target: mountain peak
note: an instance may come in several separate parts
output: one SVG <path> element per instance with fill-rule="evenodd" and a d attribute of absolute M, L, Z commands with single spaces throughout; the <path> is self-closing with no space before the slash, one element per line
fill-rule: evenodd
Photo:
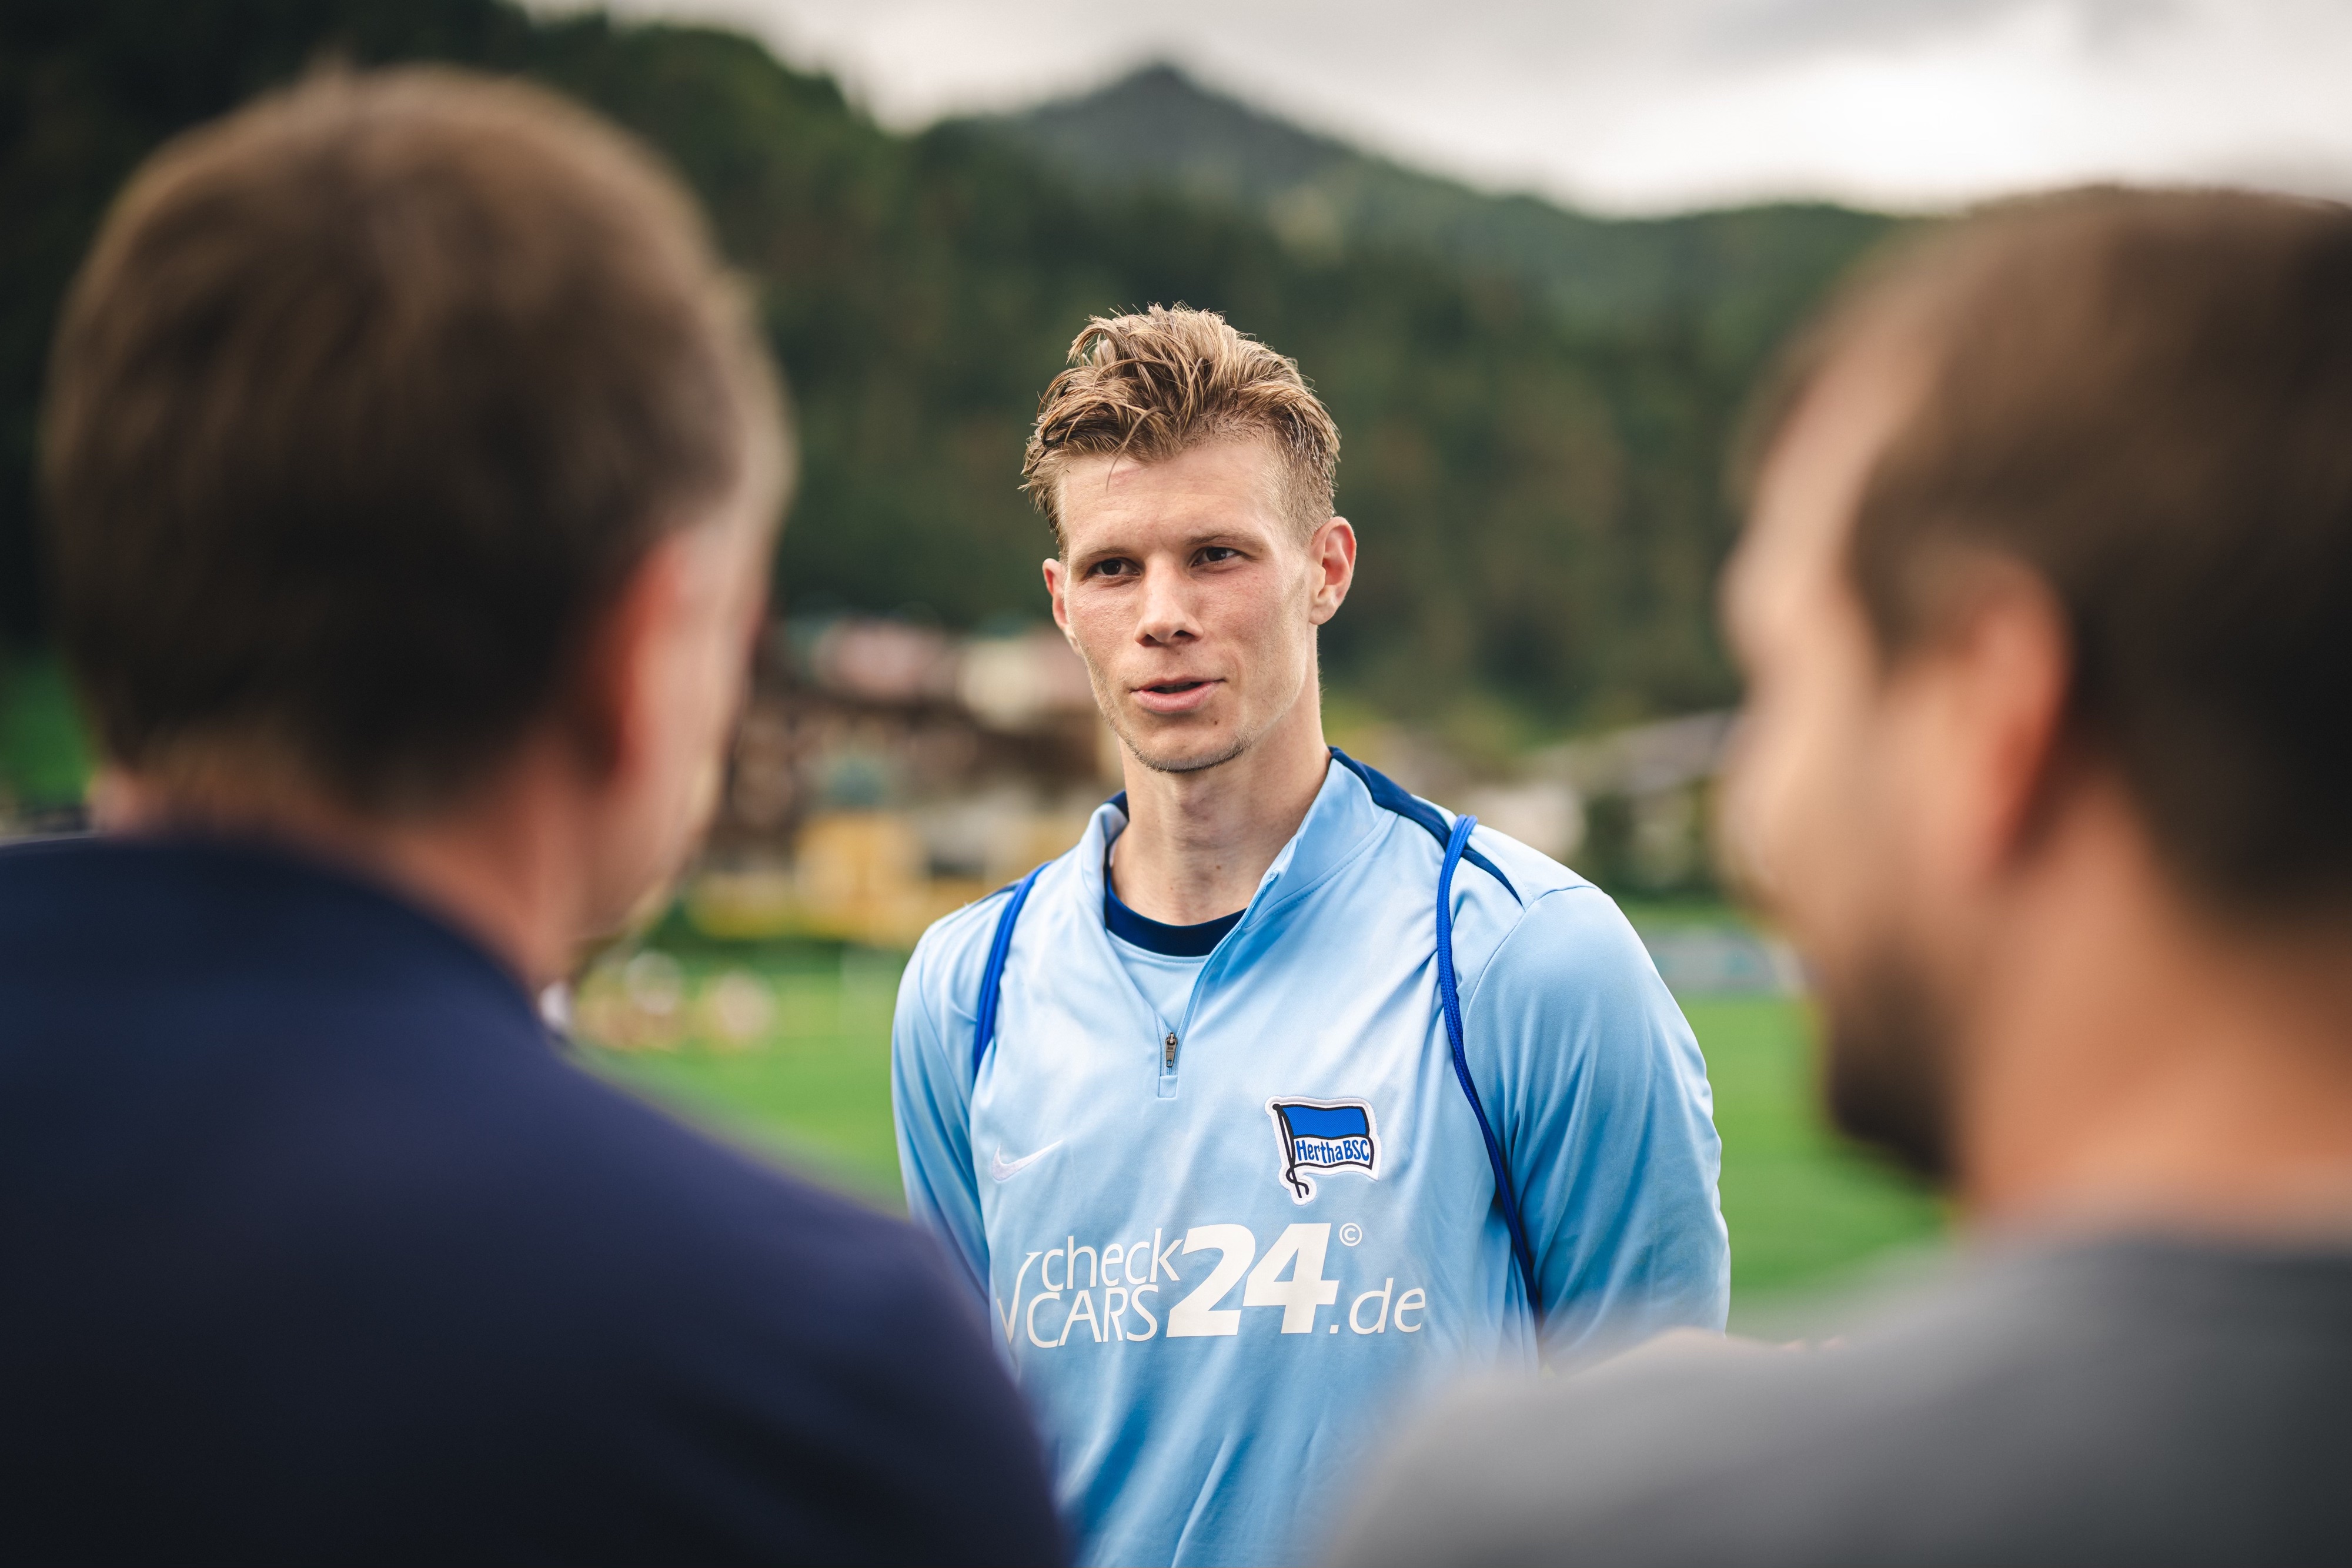
<path fill-rule="evenodd" d="M 1163 59 L 1145 64 L 1097 91 L 1094 96 L 1158 92 L 1204 98 L 1222 97 L 1202 87 L 1177 63 Z"/>
<path fill-rule="evenodd" d="M 992 125 L 1086 183 L 1126 185 L 1147 182 L 1254 206 L 1345 165 L 1371 161 L 1340 141 L 1317 134 L 1203 84 L 1173 61 L 1153 61 L 1099 89 L 994 120 Z"/>
<path fill-rule="evenodd" d="M 1096 90 L 977 123 L 982 132 L 1003 139 L 1085 187 L 1111 193 L 1150 187 L 1238 210 L 1266 225 L 1301 259 L 1326 263 L 1361 247 L 1424 256 L 1465 273 L 1503 277 L 1579 327 L 1614 329 L 1698 316 L 1721 319 L 1742 345 L 1734 359 L 1760 350 L 1748 339 L 1811 294 L 1834 269 L 1888 226 L 1885 217 L 1821 205 L 1795 205 L 1643 220 L 1601 220 L 1529 195 L 1500 196 L 1367 152 L 1203 84 L 1178 64 L 1153 61 Z"/>

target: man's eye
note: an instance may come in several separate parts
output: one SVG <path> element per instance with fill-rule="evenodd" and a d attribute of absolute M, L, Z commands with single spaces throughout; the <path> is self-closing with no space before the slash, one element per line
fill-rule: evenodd
<path fill-rule="evenodd" d="M 1094 563 L 1088 570 L 1087 575 L 1097 577 L 1129 575 L 1134 571 L 1134 563 L 1124 559 L 1113 558 Z"/>
<path fill-rule="evenodd" d="M 1238 558 L 1239 552 L 1231 547 L 1204 547 L 1199 553 L 1197 559 L 1202 564 L 1210 564 Z"/>

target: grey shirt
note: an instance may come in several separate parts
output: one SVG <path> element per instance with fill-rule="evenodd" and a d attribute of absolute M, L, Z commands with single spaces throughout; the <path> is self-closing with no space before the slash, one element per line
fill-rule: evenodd
<path fill-rule="evenodd" d="M 2352 1563 L 2352 1249 L 2291 1250 L 2143 1239 L 2012 1251 L 1979 1261 L 1956 1282 L 1832 1350 L 1638 1355 L 1580 1376 L 1487 1388 L 1462 1397 L 1414 1429 L 1350 1511 L 1335 1562 L 1350 1568 L 1536 1563 L 1717 1568 L 1746 1564 Z"/>

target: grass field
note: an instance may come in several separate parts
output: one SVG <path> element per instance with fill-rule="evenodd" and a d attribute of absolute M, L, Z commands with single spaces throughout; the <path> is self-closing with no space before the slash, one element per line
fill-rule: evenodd
<path fill-rule="evenodd" d="M 0 646 L 0 819 L 9 807 L 40 809 L 80 800 L 90 765 L 62 667 L 52 658 L 31 660 L 12 657 Z"/>
<path fill-rule="evenodd" d="M 779 947 L 677 952 L 673 1034 L 664 1048 L 585 1051 L 593 1066 L 722 1135 L 887 1208 L 900 1207 L 888 1106 L 888 1032 L 900 957 L 866 950 Z M 1735 1309 L 1822 1286 L 1893 1250 L 1929 1242 L 1942 1229 L 1942 1212 L 1933 1200 L 1836 1142 L 1812 1108 L 1810 1022 L 1802 1005 L 1778 998 L 1690 998 L 1684 1005 L 1707 1058 L 1725 1152 L 1721 1196 L 1732 1239 Z M 697 1005 L 730 971 L 757 977 L 772 1000 L 766 1019 L 737 1018 L 731 1044 Z"/>
<path fill-rule="evenodd" d="M 730 1043 L 712 1030 L 688 1025 L 675 1046 L 622 1051 L 585 1049 L 589 1064 L 723 1136 L 885 1207 L 903 1208 L 888 1103 L 888 1037 L 902 956 L 850 947 L 838 952 L 781 946 L 680 955 L 688 992 L 698 993 L 724 972 L 743 969 L 764 980 L 773 999 L 772 1022 L 750 1040 Z"/>

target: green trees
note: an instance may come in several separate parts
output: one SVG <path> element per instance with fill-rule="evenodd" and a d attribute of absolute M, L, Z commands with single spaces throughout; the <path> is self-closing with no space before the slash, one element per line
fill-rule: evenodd
<path fill-rule="evenodd" d="M 969 124 L 908 138 L 884 131 L 846 104 L 831 81 L 788 69 L 751 41 L 711 30 L 617 26 L 598 16 L 537 20 L 495 0 L 18 0 L 0 30 L 0 621 L 19 641 L 39 636 L 29 492 L 35 394 L 55 302 L 112 189 L 158 140 L 326 57 L 363 64 L 427 57 L 528 73 L 597 105 L 663 149 L 708 203 L 724 246 L 753 281 L 800 405 L 806 476 L 778 562 L 784 605 L 903 612 L 962 626 L 1045 610 L 1036 569 L 1050 538 L 1015 490 L 1020 449 L 1038 396 L 1086 316 L 1160 300 L 1211 307 L 1297 358 L 1329 402 L 1345 434 L 1340 501 L 1365 540 L 1360 588 L 1327 642 L 1331 677 L 1385 711 L 1427 716 L 1476 689 L 1545 728 L 1722 702 L 1731 683 L 1711 629 L 1710 586 L 1732 525 L 1717 475 L 1729 420 L 1762 348 L 1874 225 L 1872 219 L 1782 233 L 1800 219 L 1768 212 L 1717 218 L 1706 244 L 1741 287 L 1656 291 L 1664 305 L 1613 313 L 1575 270 L 1680 267 L 1660 227 L 1635 225 L 1548 284 L 1523 266 L 1483 267 L 1407 231 L 1306 245 L 1253 205 L 1175 187 L 1080 182 L 1018 141 Z M 1543 235 L 1554 218 L 1608 238 L 1595 220 L 1520 213 L 1509 233 Z M 1564 310 L 1561 289 L 1602 308 Z"/>

